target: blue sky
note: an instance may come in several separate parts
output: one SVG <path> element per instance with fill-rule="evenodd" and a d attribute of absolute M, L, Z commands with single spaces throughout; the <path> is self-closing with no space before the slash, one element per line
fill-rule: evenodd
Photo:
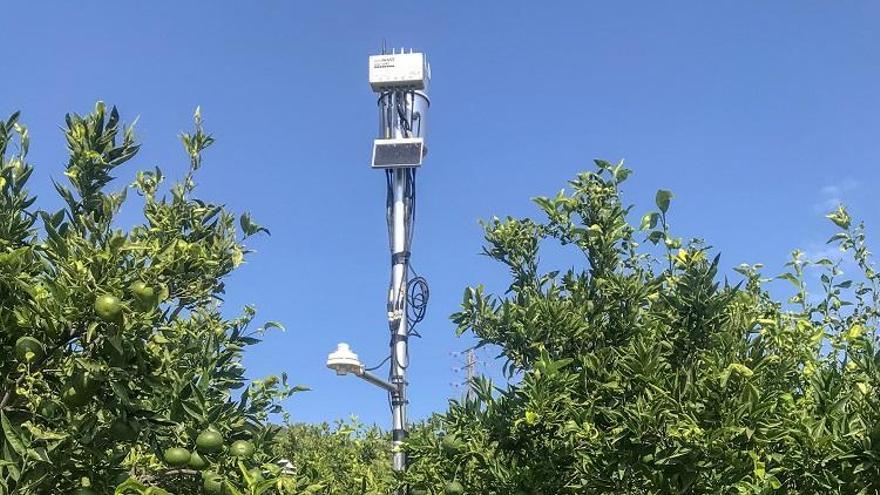
<path fill-rule="evenodd" d="M 159 166 L 173 178 L 182 175 L 186 162 L 176 135 L 189 127 L 193 107 L 201 104 L 207 127 L 217 137 L 199 177 L 201 195 L 238 211 L 248 210 L 274 234 L 250 244 L 258 251 L 228 283 L 228 309 L 255 303 L 262 318 L 283 321 L 288 328 L 249 353 L 246 360 L 253 377 L 286 370 L 293 382 L 313 387 L 287 404 L 295 420 L 316 421 L 353 415 L 387 426 L 387 403 L 379 391 L 353 379 L 339 379 L 324 368 L 324 359 L 339 340 L 349 341 L 368 363 L 379 362 L 387 348 L 384 300 L 388 276 L 383 174 L 369 169 L 369 150 L 378 120 L 366 77 L 367 59 L 382 43 L 427 51 L 433 67 L 430 154 L 420 176 L 413 263 L 431 283 L 431 307 L 412 349 L 411 416 L 418 418 L 445 407 L 447 398 L 461 393 L 449 385 L 463 376 L 452 371 L 469 340 L 456 338 L 447 316 L 456 309 L 465 285 L 479 283 L 502 289 L 505 272 L 480 255 L 481 235 L 477 220 L 495 215 L 536 215 L 529 197 L 553 194 L 594 158 L 623 159 L 636 171 L 625 192 L 639 213 L 650 209 L 656 188 L 674 190 L 673 229 L 682 236 L 701 236 L 723 253 L 722 262 L 728 269 L 742 262 L 762 262 L 775 274 L 794 247 L 818 254 L 831 230 L 821 213 L 841 199 L 880 233 L 880 221 L 874 196 L 880 173 L 880 5 L 874 2 L 439 2 L 233 1 L 71 2 L 13 2 L 3 7 L 0 67 L 0 114 L 20 109 L 32 135 L 32 159 L 39 169 L 32 182 L 45 208 L 58 206 L 49 178 L 63 178 L 64 144 L 59 128 L 65 111 L 87 112 L 98 98 L 119 106 L 127 122 L 138 116 L 143 152 L 121 175 L 118 187 L 131 180 L 135 169 Z M 546 265 L 571 262 L 564 254 L 553 250 L 543 260 Z"/>

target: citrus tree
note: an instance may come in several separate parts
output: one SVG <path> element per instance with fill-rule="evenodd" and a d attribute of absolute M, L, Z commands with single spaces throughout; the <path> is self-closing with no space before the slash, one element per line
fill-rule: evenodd
<path fill-rule="evenodd" d="M 485 224 L 486 255 L 509 269 L 510 283 L 503 295 L 491 295 L 481 286 L 466 289 L 460 312 L 452 316 L 460 332 L 472 332 L 482 343 L 500 350 L 509 381 L 496 389 L 487 379 L 475 383 L 476 399 L 451 402 L 448 412 L 437 417 L 438 428 L 411 436 L 408 447 L 413 465 L 407 477 L 412 493 L 475 494 L 836 494 L 879 493 L 880 482 L 880 355 L 876 334 L 880 277 L 871 263 L 863 228 L 841 207 L 828 216 L 837 230 L 829 241 L 850 255 L 846 258 L 809 260 L 797 250 L 779 277 L 764 277 L 761 265 L 740 265 L 735 283 L 719 273 L 719 257 L 700 240 L 683 241 L 670 233 L 670 191 L 656 193 L 656 210 L 646 213 L 635 226 L 628 221 L 633 209 L 622 201 L 620 188 L 630 170 L 599 160 L 597 170 L 581 174 L 571 182 L 571 192 L 534 200 L 545 219 L 495 218 Z M 581 264 L 544 270 L 538 260 L 543 243 L 561 243 L 583 256 Z M 790 298 L 778 299 L 767 288 L 772 279 L 794 287 Z M 817 281 L 820 290 L 809 293 L 810 281 Z"/>
<path fill-rule="evenodd" d="M 276 450 L 277 455 L 290 461 L 298 480 L 304 480 L 315 495 L 377 495 L 390 493 L 395 483 L 391 463 L 391 446 L 390 436 L 376 427 L 367 427 L 355 419 L 346 422 L 338 421 L 333 424 L 291 424 L 282 429 L 277 437 Z"/>
<path fill-rule="evenodd" d="M 280 411 L 279 402 L 295 391 L 282 376 L 248 381 L 241 356 L 268 329 L 281 326 L 271 322 L 255 329 L 252 307 L 232 319 L 224 316 L 221 305 L 225 278 L 246 259 L 245 239 L 265 231 L 246 214 L 236 217 L 222 206 L 196 198 L 194 176 L 202 165 L 202 154 L 214 141 L 203 129 L 197 109 L 194 132 L 181 135 L 189 165 L 182 179 L 166 188 L 161 169 L 138 172 L 131 188 L 110 189 L 116 169 L 135 157 L 139 148 L 132 127 L 121 124 L 118 111 L 99 102 L 89 115 L 67 115 L 64 129 L 69 155 L 63 181 L 53 183 L 65 206 L 57 211 L 41 210 L 27 188 L 33 169 L 28 160 L 29 136 L 17 113 L 0 123 L 0 387 L 0 493 L 32 494 L 187 493 L 297 493 L 297 485 L 276 466 L 271 451 L 275 430 L 266 424 L 270 414 Z M 117 217 L 130 189 L 142 198 L 143 221 L 126 230 L 119 227 Z"/>

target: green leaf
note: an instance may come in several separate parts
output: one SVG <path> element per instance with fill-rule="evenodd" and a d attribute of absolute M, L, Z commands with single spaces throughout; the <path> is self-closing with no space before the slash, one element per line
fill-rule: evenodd
<path fill-rule="evenodd" d="M 673 197 L 673 193 L 670 191 L 661 189 L 657 191 L 655 198 L 655 205 L 659 208 L 661 212 L 666 213 L 668 210 L 670 202 Z"/>
<path fill-rule="evenodd" d="M 17 453 L 22 456 L 27 456 L 30 445 L 23 437 L 20 430 L 9 422 L 9 420 L 6 414 L 0 411 L 0 424 L 2 424 L 4 435 L 8 443 L 13 449 Z"/>
<path fill-rule="evenodd" d="M 612 174 L 617 183 L 620 183 L 624 181 L 628 178 L 632 171 L 624 167 L 623 161 L 622 161 L 616 165 L 612 168 Z"/>
<path fill-rule="evenodd" d="M 792 283 L 796 287 L 800 288 L 801 282 L 794 274 L 786 272 L 776 277 L 778 279 L 786 280 Z"/>
<path fill-rule="evenodd" d="M 268 330 L 274 328 L 276 328 L 282 331 L 282 332 L 286 330 L 284 326 L 279 322 L 275 321 L 267 321 L 263 326 L 263 330 Z"/>
<path fill-rule="evenodd" d="M 656 245 L 657 244 L 666 237 L 665 233 L 662 231 L 653 231 L 648 235 L 648 240 L 652 243 Z"/>
<path fill-rule="evenodd" d="M 845 230 L 850 228 L 851 222 L 851 218 L 849 214 L 843 205 L 839 205 L 837 209 L 833 212 L 825 216 L 830 219 L 833 223 L 839 227 Z"/>
<path fill-rule="evenodd" d="M 640 226 L 640 230 L 646 231 L 654 228 L 657 226 L 660 216 L 657 212 L 650 212 L 652 213 L 645 214 L 642 218 Z"/>
<path fill-rule="evenodd" d="M 240 225 L 245 236 L 250 236 L 260 232 L 263 232 L 269 235 L 271 235 L 268 229 L 265 228 L 254 222 L 248 213 L 245 213 L 240 216 Z"/>
<path fill-rule="evenodd" d="M 118 485 L 114 492 L 114 495 L 124 495 L 128 490 L 133 490 L 139 493 L 143 493 L 147 488 L 147 487 L 134 478 L 129 478 L 122 483 Z"/>

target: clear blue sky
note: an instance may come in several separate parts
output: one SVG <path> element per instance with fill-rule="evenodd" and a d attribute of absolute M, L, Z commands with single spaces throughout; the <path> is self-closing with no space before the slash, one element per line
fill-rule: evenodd
<path fill-rule="evenodd" d="M 820 213 L 841 198 L 880 235 L 875 193 L 880 171 L 880 4 L 873 2 L 442 2 L 228 1 L 74 2 L 56 1 L 7 3 L 2 10 L 3 53 L 0 57 L 0 114 L 20 109 L 32 132 L 32 157 L 39 170 L 32 182 L 45 207 L 57 205 L 48 177 L 63 178 L 64 145 L 59 128 L 65 111 L 87 112 L 98 98 L 119 106 L 127 122 L 138 116 L 143 151 L 117 184 L 130 181 L 135 169 L 156 166 L 179 178 L 186 162 L 176 135 L 189 127 L 192 110 L 198 104 L 218 142 L 208 153 L 200 179 L 201 195 L 251 213 L 274 233 L 251 244 L 258 252 L 229 283 L 228 308 L 254 302 L 263 318 L 283 321 L 288 327 L 246 356 L 254 377 L 281 370 L 312 389 L 287 403 L 295 419 L 314 421 L 354 415 L 387 426 L 387 403 L 378 391 L 353 379 L 338 379 L 324 368 L 325 355 L 341 340 L 349 341 L 368 362 L 377 362 L 387 350 L 384 300 L 388 276 L 383 175 L 368 168 L 370 143 L 376 129 L 375 104 L 366 79 L 367 58 L 382 42 L 427 51 L 433 66 L 430 155 L 421 175 L 413 262 L 431 282 L 432 306 L 412 349 L 412 417 L 443 408 L 453 389 L 455 359 L 449 352 L 464 349 L 471 341 L 455 338 L 447 316 L 456 309 L 465 285 L 482 282 L 497 290 L 505 280 L 503 271 L 480 255 L 479 219 L 497 215 L 533 215 L 529 197 L 553 194 L 594 158 L 625 159 L 636 172 L 625 192 L 641 213 L 649 209 L 656 188 L 674 190 L 673 227 L 682 236 L 702 236 L 722 251 L 724 267 L 763 261 L 775 274 L 793 247 L 819 252 L 830 231 Z"/>

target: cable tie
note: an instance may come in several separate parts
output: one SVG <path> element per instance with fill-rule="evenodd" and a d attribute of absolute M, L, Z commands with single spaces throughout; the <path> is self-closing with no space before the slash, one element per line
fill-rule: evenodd
<path fill-rule="evenodd" d="M 411 255 L 410 251 L 402 251 L 400 252 L 392 253 L 391 258 L 391 265 L 403 264 L 407 264 Z"/>

